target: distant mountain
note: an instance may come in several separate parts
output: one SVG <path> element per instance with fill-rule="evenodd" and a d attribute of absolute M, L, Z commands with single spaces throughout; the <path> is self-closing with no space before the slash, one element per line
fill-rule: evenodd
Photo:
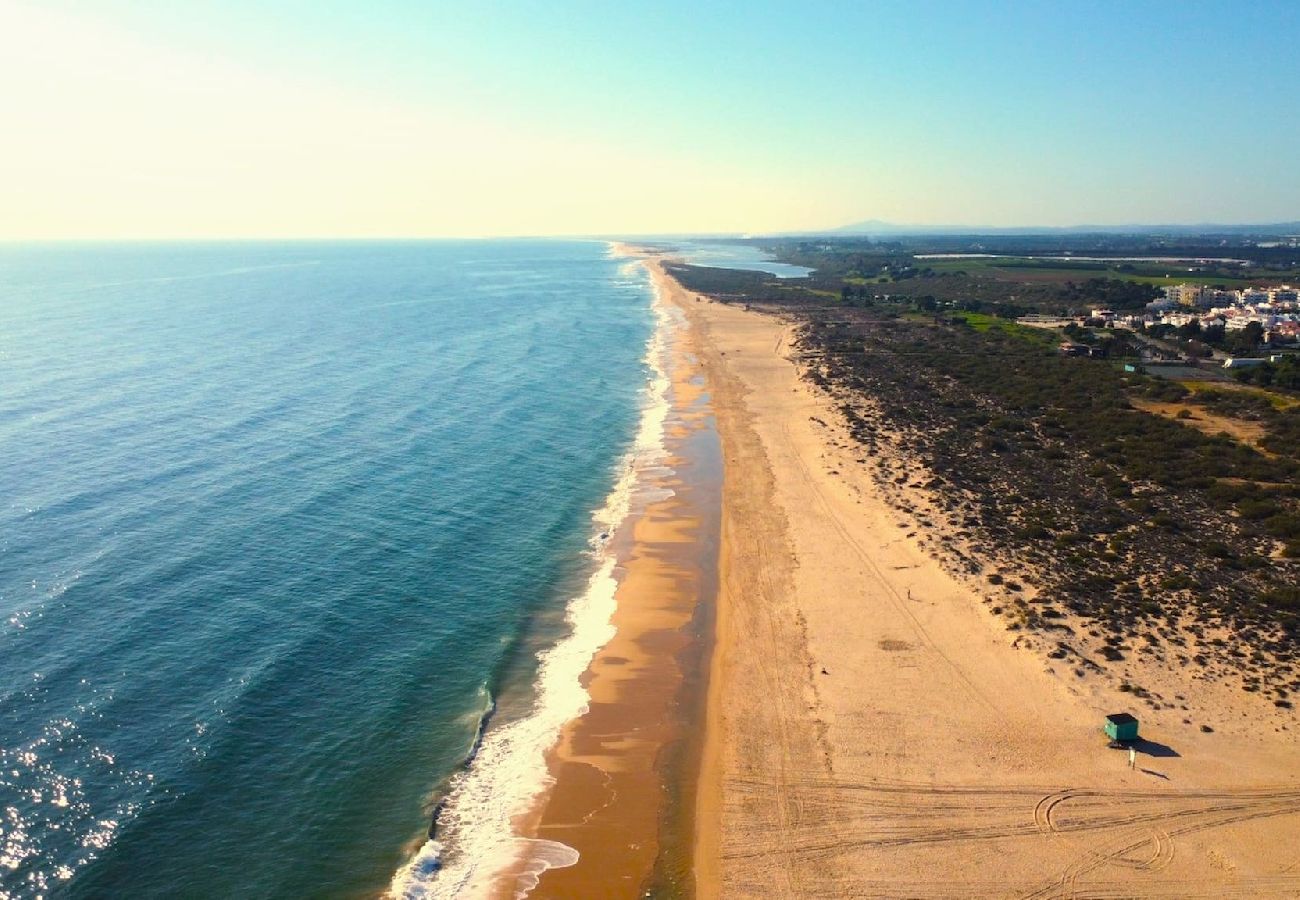
<path fill-rule="evenodd" d="M 1197 224 L 1041 226 L 1020 226 L 1014 227 L 947 225 L 903 225 L 872 219 L 813 233 L 824 235 L 861 235 L 865 236 L 888 235 L 997 235 L 1096 234 L 1209 235 L 1289 235 L 1300 234 L 1300 221 L 1265 224 L 1237 224 L 1233 225 L 1209 223 Z"/>

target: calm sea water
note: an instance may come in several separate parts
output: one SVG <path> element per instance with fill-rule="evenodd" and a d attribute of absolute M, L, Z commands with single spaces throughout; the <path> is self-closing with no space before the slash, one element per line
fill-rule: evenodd
<path fill-rule="evenodd" d="M 761 249 L 750 244 L 707 241 L 680 240 L 670 243 L 674 253 L 681 256 L 689 263 L 694 265 L 765 272 L 780 278 L 801 278 L 814 271 L 810 268 L 775 261 L 772 255 Z"/>
<path fill-rule="evenodd" d="M 471 750 L 482 714 L 499 698 L 498 723 L 526 718 L 535 700 L 536 654 L 567 633 L 562 614 L 593 572 L 592 513 L 604 505 L 639 429 L 647 381 L 646 346 L 655 324 L 645 280 L 595 242 L 435 242 L 16 246 L 0 248 L 0 896 L 262 897 L 367 895 L 384 890 L 425 834 L 432 802 Z"/>

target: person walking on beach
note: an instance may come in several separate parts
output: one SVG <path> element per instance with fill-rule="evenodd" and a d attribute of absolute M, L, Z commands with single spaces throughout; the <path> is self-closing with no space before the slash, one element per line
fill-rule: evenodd
<path fill-rule="evenodd" d="M 1136 751 L 1134 747 L 1130 746 L 1128 750 L 1130 769 L 1135 769 L 1136 761 Z"/>

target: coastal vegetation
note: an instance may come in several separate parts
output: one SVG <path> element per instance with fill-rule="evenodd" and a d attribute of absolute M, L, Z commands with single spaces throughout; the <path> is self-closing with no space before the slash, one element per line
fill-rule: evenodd
<path fill-rule="evenodd" d="M 1108 277 L 1017 282 L 930 270 L 897 247 L 848 243 L 819 251 L 805 244 L 784 246 L 782 260 L 816 268 L 807 279 L 779 280 L 757 273 L 674 265 L 671 272 L 689 288 L 728 302 L 777 309 L 798 321 L 799 346 L 809 377 L 835 397 L 863 456 L 900 506 L 947 521 L 941 554 L 956 569 L 987 584 L 992 607 L 1012 628 L 1048 638 L 1055 658 L 1068 660 L 1082 675 L 1136 656 L 1200 670 L 1205 677 L 1230 678 L 1284 707 L 1300 684 L 1300 429 L 1300 398 L 1291 398 L 1300 370 L 1293 359 L 1246 370 L 1239 377 L 1254 387 L 1181 382 L 1143 374 L 1135 364 L 1139 339 L 1124 332 L 1063 331 L 1016 324 L 1016 316 L 1061 313 L 1085 307 L 1137 308 L 1149 301 L 1155 289 L 1142 281 Z M 1089 357 L 1065 356 L 1058 347 L 1062 339 L 1080 339 L 1096 349 Z M 1139 692 L 1153 706 L 1173 700 Z"/>
<path fill-rule="evenodd" d="M 1300 391 L 1300 358 L 1290 356 L 1280 359 L 1276 363 L 1270 362 L 1254 368 L 1243 369 L 1236 374 L 1237 379 L 1246 384 L 1283 388 L 1294 391 Z"/>

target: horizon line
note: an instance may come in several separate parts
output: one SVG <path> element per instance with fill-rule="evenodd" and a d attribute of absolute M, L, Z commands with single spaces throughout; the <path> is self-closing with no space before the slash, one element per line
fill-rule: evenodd
<path fill-rule="evenodd" d="M 599 232 L 544 234 L 517 233 L 448 235 L 366 235 L 362 234 L 308 235 L 185 235 L 177 236 L 143 235 L 115 236 L 99 235 L 0 237 L 0 245 L 70 243 L 190 243 L 213 242 L 247 243 L 268 242 L 351 242 L 531 240 L 581 240 L 600 241 L 665 238 L 732 238 L 745 240 L 788 237 L 867 237 L 878 233 L 868 226 L 888 229 L 892 237 L 994 234 L 1007 231 L 1019 231 L 1028 234 L 1067 231 L 1102 234 L 1132 234 L 1135 230 L 1182 229 L 1204 229 L 1207 233 L 1220 228 L 1245 229 L 1251 228 L 1268 229 L 1300 226 L 1299 216 L 1294 220 L 1270 221 L 1220 222 L 1208 221 L 1181 223 L 1174 222 L 1132 223 L 1108 225 L 1085 223 L 1065 225 L 1019 224 L 1006 225 L 924 224 L 917 223 L 899 224 L 882 220 L 870 220 L 820 228 L 765 231 L 709 231 Z M 862 231 L 850 231 L 860 226 Z"/>

